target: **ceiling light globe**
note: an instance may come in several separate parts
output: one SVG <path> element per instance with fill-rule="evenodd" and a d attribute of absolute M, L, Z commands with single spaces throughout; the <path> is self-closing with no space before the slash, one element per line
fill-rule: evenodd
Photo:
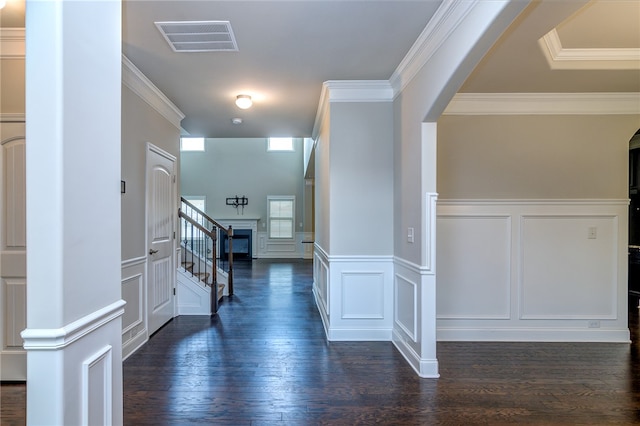
<path fill-rule="evenodd" d="M 247 95 L 238 95 L 236 99 L 236 104 L 239 108 L 243 109 L 247 109 L 251 107 L 252 105 L 252 101 L 251 96 Z"/>

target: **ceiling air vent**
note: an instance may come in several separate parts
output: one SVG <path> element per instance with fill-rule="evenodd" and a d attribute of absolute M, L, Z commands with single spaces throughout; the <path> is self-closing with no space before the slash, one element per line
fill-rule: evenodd
<path fill-rule="evenodd" d="M 205 52 L 228 51 L 238 51 L 237 44 L 229 21 L 186 21 L 182 22 L 155 22 L 155 24 L 164 37 L 175 52 Z"/>

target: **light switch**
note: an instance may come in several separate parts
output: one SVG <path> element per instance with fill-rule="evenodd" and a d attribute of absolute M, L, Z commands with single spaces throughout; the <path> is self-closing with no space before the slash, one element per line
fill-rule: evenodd
<path fill-rule="evenodd" d="M 412 227 L 408 227 L 407 237 L 407 241 L 410 243 L 414 243 L 414 228 Z"/>

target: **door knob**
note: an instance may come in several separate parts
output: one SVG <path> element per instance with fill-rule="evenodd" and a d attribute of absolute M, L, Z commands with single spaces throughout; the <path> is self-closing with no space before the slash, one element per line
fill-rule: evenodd
<path fill-rule="evenodd" d="M 149 252 L 150 255 L 152 255 L 158 252 L 158 250 L 156 250 L 150 249 Z"/>

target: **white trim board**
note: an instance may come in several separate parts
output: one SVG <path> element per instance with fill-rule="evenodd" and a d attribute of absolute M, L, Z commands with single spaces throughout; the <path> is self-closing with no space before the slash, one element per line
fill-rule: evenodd
<path fill-rule="evenodd" d="M 181 121 L 185 116 L 142 72 L 125 56 L 122 55 L 122 83 L 130 89 L 177 128 L 181 129 Z"/>
<path fill-rule="evenodd" d="M 451 329 L 444 327 L 437 327 L 437 341 L 468 341 L 501 342 L 595 342 L 618 343 L 631 343 L 628 329 L 606 329 L 550 328 L 494 328 L 490 329 L 476 328 L 459 328 Z"/>
<path fill-rule="evenodd" d="M 20 334 L 24 341 L 24 348 L 27 350 L 58 350 L 66 347 L 75 341 L 81 338 L 95 330 L 123 315 L 125 302 L 124 300 L 119 300 L 77 320 L 61 328 L 49 329 L 26 329 Z"/>
<path fill-rule="evenodd" d="M 640 93 L 632 92 L 618 93 L 459 93 L 455 95 L 443 113 L 443 115 L 611 115 L 640 114 Z"/>
<path fill-rule="evenodd" d="M 323 83 L 319 102 L 312 132 L 312 138 L 315 140 L 324 119 L 327 111 L 326 107 L 333 102 L 392 102 L 394 97 L 394 92 L 390 82 L 386 80 L 346 80 L 344 81 L 332 80 Z"/>
<path fill-rule="evenodd" d="M 640 49 L 636 48 L 567 48 L 563 47 L 559 36 L 555 28 L 538 40 L 539 44 L 551 69 L 572 70 L 640 70 Z"/>

